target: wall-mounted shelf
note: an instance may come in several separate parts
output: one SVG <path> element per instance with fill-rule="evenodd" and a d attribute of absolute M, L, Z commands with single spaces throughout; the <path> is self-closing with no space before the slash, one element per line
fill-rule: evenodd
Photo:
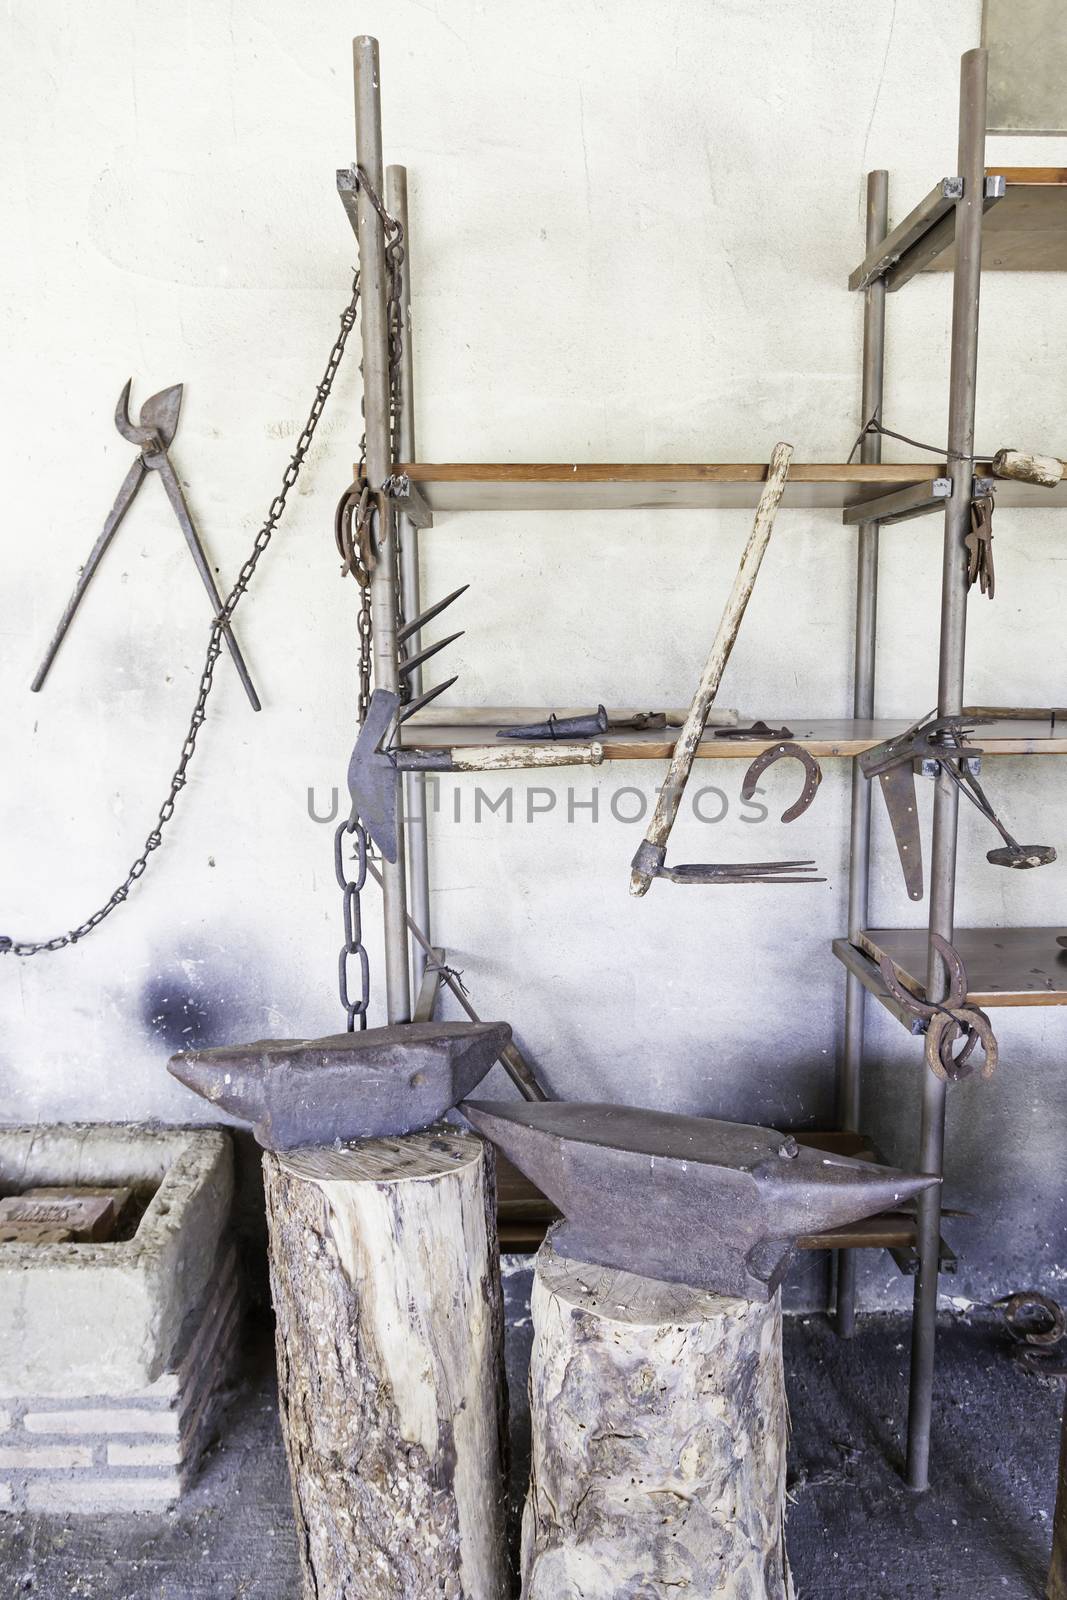
<path fill-rule="evenodd" d="M 767 473 L 767 463 L 612 464 L 608 463 L 404 463 L 393 470 L 408 477 L 432 514 L 451 512 L 656 509 L 754 509 Z M 945 477 L 950 469 L 938 462 L 903 463 L 793 463 L 782 503 L 786 509 L 841 509 L 881 495 Z M 997 505 L 1052 509 L 1067 505 L 1067 480 L 1052 490 L 1004 480 L 997 483 Z M 989 463 L 975 462 L 976 474 L 989 474 Z"/>
<path fill-rule="evenodd" d="M 956 929 L 953 943 L 967 967 L 969 1001 L 982 1007 L 1067 1005 L 1067 950 L 1056 943 L 1058 936 L 1067 937 L 1067 927 Z M 900 982 L 924 999 L 928 941 L 927 928 L 910 929 L 875 929 L 863 931 L 858 940 L 859 948 L 876 963 L 886 953 Z"/>
<path fill-rule="evenodd" d="M 850 758 L 904 732 L 909 723 L 894 719 L 788 719 L 794 740 L 819 759 Z M 1047 721 L 1009 721 L 983 726 L 975 737 L 986 756 L 1067 755 L 1067 720 L 1054 725 Z M 426 749 L 449 749 L 493 743 L 496 729 L 508 723 L 529 720 L 497 707 L 500 717 L 487 723 L 448 724 L 438 720 L 447 714 L 447 708 L 436 710 L 432 722 L 422 723 L 417 716 L 402 728 L 401 745 Z M 678 736 L 678 728 L 656 731 L 612 731 L 599 736 L 605 761 L 668 760 Z M 708 728 L 696 752 L 699 760 L 750 760 L 777 740 L 716 738 L 714 728 Z M 514 750 L 524 748 L 508 740 Z M 547 718 L 549 707 L 541 715 Z"/>
<path fill-rule="evenodd" d="M 1004 168 L 988 167 L 987 173 L 1005 178 L 1005 194 L 985 214 L 982 233 L 982 271 L 1067 271 L 1067 167 Z M 955 260 L 954 242 L 949 242 L 925 270 L 951 271 Z"/>

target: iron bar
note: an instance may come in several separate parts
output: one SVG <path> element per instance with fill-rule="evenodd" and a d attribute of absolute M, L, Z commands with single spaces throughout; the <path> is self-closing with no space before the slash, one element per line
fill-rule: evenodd
<path fill-rule="evenodd" d="M 951 245 L 955 236 L 955 215 L 946 213 L 918 242 L 897 265 L 890 269 L 885 278 L 889 292 L 896 292 L 919 273 L 930 267 Z M 1005 179 L 1000 176 L 984 178 L 979 182 L 975 179 L 971 190 L 984 196 L 984 211 L 988 209 L 1006 193 Z"/>
<path fill-rule="evenodd" d="M 411 300 L 411 251 L 406 168 L 392 164 L 386 170 L 386 208 L 403 228 L 404 256 L 401 272 L 401 322 L 403 333 L 396 445 L 401 460 L 409 461 L 415 458 Z M 426 781 L 423 773 L 411 772 L 405 778 L 407 824 L 408 898 L 412 919 L 432 938 L 429 886 L 428 827 L 426 813 Z M 397 509 L 397 527 L 402 615 L 407 622 L 420 615 L 419 525 L 406 509 Z M 418 996 L 427 960 L 420 943 L 412 938 L 410 952 L 412 995 Z M 424 688 L 421 662 L 404 675 L 413 699 L 420 699 Z M 419 654 L 420 636 L 416 632 L 410 640 L 410 655 Z"/>
<path fill-rule="evenodd" d="M 542 1087 L 513 1039 L 499 1054 L 501 1063 L 524 1099 L 531 1101 L 544 1101 L 550 1098 Z M 481 1021 L 470 999 L 461 977 L 446 965 L 441 968 L 441 978 L 470 1020 L 476 1022 Z M 437 953 L 422 931 L 408 914 L 406 921 L 413 937 L 432 960 L 436 961 Z M 369 857 L 367 863 L 368 872 L 379 884 L 383 883 L 381 867 Z"/>
<path fill-rule="evenodd" d="M 873 718 L 876 641 L 879 525 L 876 520 L 860 523 L 858 534 L 854 660 L 853 713 L 856 718 Z M 854 760 L 852 770 L 849 872 L 848 938 L 853 942 L 867 924 L 870 859 L 871 788 Z M 839 1082 L 839 1123 L 844 1130 L 859 1131 L 865 1014 L 865 988 L 851 967 L 847 974 L 843 1054 Z M 862 420 L 881 414 L 884 384 L 885 284 L 881 277 L 865 289 L 861 413 Z M 852 1337 L 855 1325 L 856 1252 L 842 1251 L 837 1255 L 836 1326 L 841 1337 Z M 888 172 L 878 169 L 867 174 L 866 243 L 869 253 L 885 238 L 888 221 Z M 865 434 L 861 444 L 862 462 L 881 461 L 881 435 Z"/>
<path fill-rule="evenodd" d="M 979 48 L 965 53 L 961 62 L 959 130 L 959 169 L 964 179 L 964 197 L 956 204 L 948 432 L 954 490 L 946 505 L 943 552 L 938 704 L 939 716 L 960 714 L 963 702 L 968 582 L 964 542 L 970 518 L 972 468 L 968 459 L 973 449 L 984 201 L 987 51 Z M 917 1240 L 920 1260 L 913 1318 L 906 1483 L 917 1492 L 928 1488 L 935 1347 L 941 1211 L 940 1185 L 919 1198 Z M 953 937 L 958 801 L 958 789 L 942 768 L 935 781 L 928 930 L 951 943 Z M 919 1169 L 940 1176 L 944 1162 L 946 1083 L 924 1067 Z M 926 996 L 932 1003 L 942 1001 L 947 991 L 947 973 L 931 941 L 926 977 Z"/>
<path fill-rule="evenodd" d="M 847 525 L 889 524 L 906 520 L 934 511 L 943 510 L 943 502 L 951 494 L 951 478 L 938 477 L 847 506 L 842 513 L 842 522 Z"/>
<path fill-rule="evenodd" d="M 951 210 L 962 193 L 962 179 L 953 175 L 942 179 L 892 231 L 888 232 L 888 213 L 881 233 L 873 240 L 868 233 L 866 254 L 861 264 L 848 278 L 849 290 L 867 290 L 899 261 L 929 230 L 938 220 Z M 871 172 L 868 176 L 868 223 L 871 217 L 872 185 L 878 179 L 887 192 L 887 173 Z"/>
<path fill-rule="evenodd" d="M 362 295 L 361 315 L 367 480 L 372 491 L 381 491 L 392 470 L 389 341 L 384 223 L 364 185 L 360 185 L 357 200 L 358 240 Z M 376 519 L 379 557 L 371 576 L 374 675 L 376 687 L 397 693 L 399 686 L 397 631 L 396 532 L 394 510 L 386 496 Z M 405 849 L 402 788 L 398 794 L 398 847 L 396 863 L 383 862 L 383 909 L 388 1023 L 409 1021 L 411 1010 L 406 922 Z M 379 198 L 384 189 L 380 96 L 379 51 L 376 39 L 361 35 L 353 41 L 357 164 Z"/>

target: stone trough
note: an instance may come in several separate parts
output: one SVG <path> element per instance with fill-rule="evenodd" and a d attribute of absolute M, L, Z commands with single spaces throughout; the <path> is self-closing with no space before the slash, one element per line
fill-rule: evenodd
<path fill-rule="evenodd" d="M 236 1264 L 227 1229 L 233 1186 L 231 1142 L 223 1132 L 103 1124 L 0 1128 L 0 1197 L 47 1185 L 130 1186 L 143 1214 L 113 1241 L 101 1243 L 0 1243 L 0 1509 L 53 1511 L 158 1510 L 176 1501 L 195 1469 L 233 1356 L 239 1312 Z"/>

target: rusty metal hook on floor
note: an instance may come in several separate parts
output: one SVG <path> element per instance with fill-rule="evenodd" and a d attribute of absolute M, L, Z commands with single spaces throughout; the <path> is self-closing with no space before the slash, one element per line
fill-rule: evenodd
<path fill-rule="evenodd" d="M 796 742 L 786 741 L 769 747 L 754 758 L 746 771 L 741 790 L 742 799 L 751 800 L 756 792 L 758 780 L 769 767 L 784 758 L 793 758 L 801 763 L 805 774 L 804 786 L 798 799 L 781 814 L 781 822 L 788 823 L 794 821 L 806 811 L 812 802 L 822 780 L 821 767 L 813 755 Z"/>

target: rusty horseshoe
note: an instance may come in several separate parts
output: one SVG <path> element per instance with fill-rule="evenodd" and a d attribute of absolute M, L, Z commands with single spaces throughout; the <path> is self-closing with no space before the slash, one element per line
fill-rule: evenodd
<path fill-rule="evenodd" d="M 755 757 L 747 769 L 740 794 L 744 800 L 750 800 L 755 793 L 758 780 L 771 765 L 784 758 L 791 757 L 799 761 L 804 768 L 805 778 L 803 789 L 798 799 L 781 814 L 781 821 L 788 824 L 800 817 L 810 806 L 822 780 L 822 772 L 817 760 L 798 743 L 787 741 L 770 746 Z"/>
<path fill-rule="evenodd" d="M 981 1076 L 988 1079 L 995 1070 L 998 1059 L 998 1044 L 987 1014 L 978 1007 L 967 1003 L 968 983 L 966 969 L 959 952 L 937 933 L 930 935 L 930 941 L 944 963 L 948 977 L 948 991 L 943 1002 L 935 1004 L 921 999 L 900 982 L 887 954 L 883 954 L 879 963 L 881 975 L 889 991 L 908 1013 L 926 1022 L 925 1054 L 928 1067 L 943 1081 L 962 1081 L 973 1073 L 976 1065 L 968 1060 L 977 1044 L 981 1043 L 984 1059 Z M 953 1055 L 953 1046 L 962 1037 L 962 1048 Z"/>

